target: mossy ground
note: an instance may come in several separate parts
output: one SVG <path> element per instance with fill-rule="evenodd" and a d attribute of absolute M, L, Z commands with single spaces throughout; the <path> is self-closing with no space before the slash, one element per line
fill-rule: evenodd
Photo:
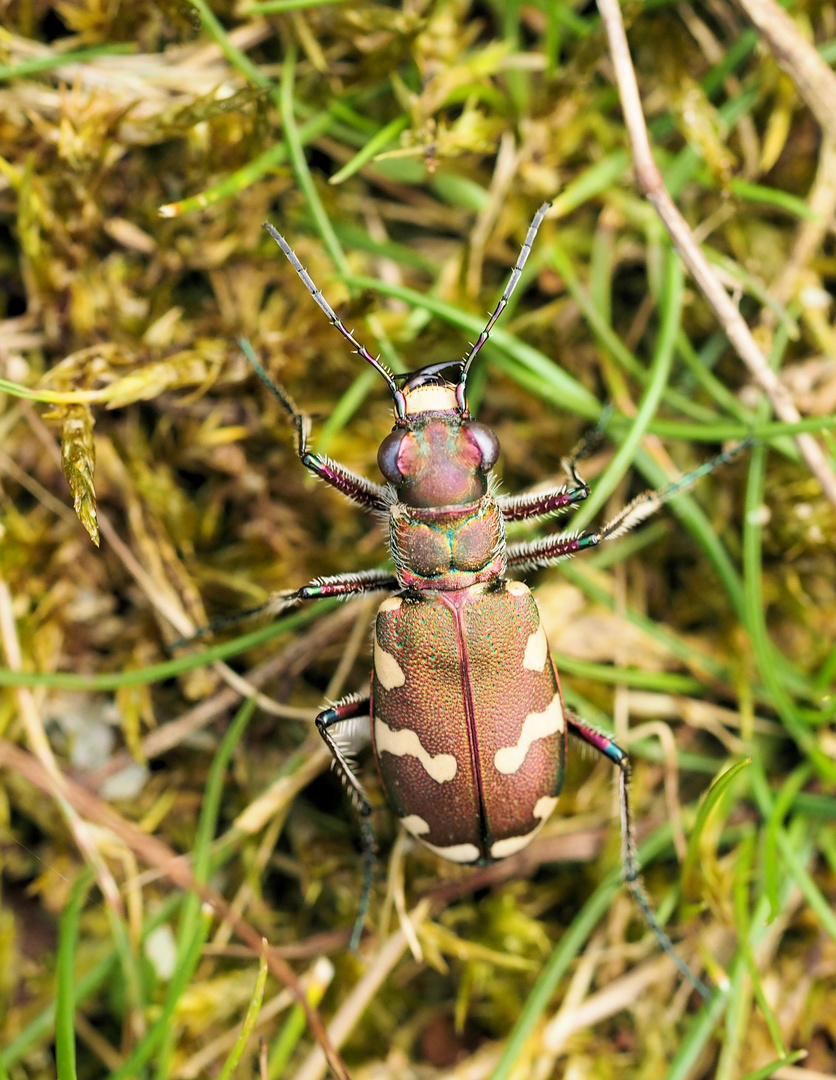
<path fill-rule="evenodd" d="M 343 1054 L 353 1078 L 743 1077 L 797 1049 L 810 1076 L 836 1074 L 836 816 L 834 511 L 760 398 L 636 188 L 603 30 L 595 8 L 556 0 L 233 4 L 18 0 L 4 5 L 0 48 L 0 695 L 0 1077 L 184 1077 L 317 1076 L 312 1039 L 284 986 L 268 976 L 260 1020 L 236 1065 L 233 1047 L 254 994 L 259 961 L 224 920 L 207 918 L 165 852 L 191 855 L 190 868 L 317 988 L 322 1016 L 344 1022 Z M 314 445 L 371 478 L 392 414 L 384 385 L 336 335 L 260 224 L 273 221 L 358 338 L 400 371 L 461 355 L 499 296 L 535 208 L 556 199 L 498 333 L 475 368 L 470 398 L 500 437 L 502 489 L 512 492 L 546 481 L 606 401 L 614 406 L 603 446 L 585 465 L 598 519 L 756 428 L 761 441 L 630 536 L 562 568 L 531 574 L 571 705 L 630 745 L 637 830 L 656 849 L 646 885 L 689 963 L 732 988 L 703 1012 L 610 874 L 620 865 L 609 766 L 575 753 L 558 813 L 529 853 L 475 874 L 402 844 L 384 807 L 376 815 L 381 860 L 361 955 L 344 952 L 362 882 L 356 828 L 310 721 L 323 701 L 366 685 L 371 605 L 312 606 L 244 650 L 231 629 L 230 663 L 280 707 L 231 720 L 242 700 L 198 645 L 170 652 L 183 633 L 314 578 L 383 564 L 384 528 L 304 472 L 282 409 L 251 373 L 237 340 L 242 337 L 314 420 Z M 657 160 L 675 197 L 806 416 L 828 433 L 836 406 L 836 343 L 828 294 L 836 276 L 832 234 L 808 252 L 782 302 L 767 303 L 823 184 L 821 134 L 792 85 L 735 7 L 661 3 L 624 9 Z M 830 62 L 836 54 L 833 8 L 801 0 L 790 11 Z M 754 759 L 711 801 L 696 809 L 713 782 L 746 756 Z M 420 959 L 397 934 L 409 910 Z M 786 1061 L 755 1075 L 804 1078 Z M 383 802 L 368 760 L 368 789 Z"/>

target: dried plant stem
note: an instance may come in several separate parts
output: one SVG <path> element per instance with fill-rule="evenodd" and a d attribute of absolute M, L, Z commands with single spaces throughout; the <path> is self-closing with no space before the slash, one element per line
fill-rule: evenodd
<path fill-rule="evenodd" d="M 67 795 L 64 776 L 55 758 L 44 729 L 34 694 L 28 687 L 16 687 L 19 711 L 29 744 L 43 770 L 46 781 L 44 791 L 55 800 L 85 860 L 94 868 L 98 883 L 111 908 L 118 913 L 123 914 L 123 905 L 117 884 L 103 858 L 88 824 L 77 812 Z M 14 616 L 11 593 L 5 580 L 0 576 L 0 638 L 9 668 L 16 671 L 23 671 L 23 657 Z"/>
<path fill-rule="evenodd" d="M 618 0 L 598 0 L 598 7 L 606 29 L 622 107 L 631 143 L 638 183 L 660 217 L 681 257 L 709 303 L 728 338 L 747 367 L 753 379 L 769 398 L 777 415 L 786 422 L 795 422 L 801 419 L 789 393 L 769 365 L 737 307 L 711 268 L 688 225 L 668 193 L 652 156 L 649 137 L 642 110 L 638 87 Z M 810 434 L 795 435 L 800 452 L 830 501 L 836 506 L 836 477 L 817 442 Z"/>
<path fill-rule="evenodd" d="M 164 590 L 142 566 L 131 550 L 122 540 L 116 529 L 105 514 L 100 511 L 98 518 L 101 533 L 137 583 L 153 607 L 184 637 L 194 634 L 196 627 L 177 601 L 177 597 Z M 307 719 L 307 713 L 278 704 L 266 695 L 262 694 L 250 683 L 222 661 L 217 661 L 212 666 L 230 687 L 243 698 L 255 697 L 260 708 L 269 714 L 292 719 Z M 39 438 L 52 458 L 60 465 L 60 454 L 51 435 L 30 405 L 26 402 L 24 409 L 32 429 Z"/>
<path fill-rule="evenodd" d="M 102 534 L 158 612 L 181 634 L 188 636 L 194 633 L 196 628 L 193 623 L 174 599 L 163 594 L 149 574 L 145 571 L 130 549 L 122 540 L 115 528 L 105 514 L 99 513 L 99 523 Z M 307 710 L 301 716 L 299 711 L 276 703 L 273 699 L 261 693 L 247 680 L 222 661 L 215 661 L 212 666 L 230 687 L 243 698 L 255 697 L 260 708 L 268 714 L 296 719 L 306 718 Z"/>
<path fill-rule="evenodd" d="M 409 946 L 407 937 L 402 927 L 392 934 L 380 947 L 370 962 L 367 971 L 340 1007 L 328 1027 L 329 1036 L 335 1046 L 340 1047 L 352 1032 L 373 998 Z M 321 1050 L 317 1048 L 305 1059 L 293 1080 L 320 1080 L 325 1074 L 326 1062 Z M 422 900 L 410 914 L 410 920 L 413 926 L 419 926 L 428 913 L 428 903 Z"/>
<path fill-rule="evenodd" d="M 773 0 L 737 0 L 738 4 L 762 36 L 776 60 L 793 81 L 799 94 L 807 105 L 824 131 L 836 137 L 836 75 L 811 44 L 801 34 L 792 18 Z"/>
<path fill-rule="evenodd" d="M 836 135 L 825 130 L 820 148 L 818 165 L 814 182 L 808 196 L 808 205 L 817 218 L 803 221 L 799 225 L 796 240 L 789 258 L 769 290 L 778 303 L 785 303 L 793 297 L 804 273 L 812 258 L 820 248 L 828 232 L 832 230 L 836 208 Z M 763 320 L 766 325 L 772 325 L 776 319 L 771 309 L 764 309 Z"/>
<path fill-rule="evenodd" d="M 247 683 L 257 688 L 280 677 L 288 678 L 305 664 L 312 655 L 316 655 L 327 645 L 342 634 L 348 625 L 356 620 L 356 609 L 350 602 L 320 620 L 295 643 L 247 673 Z M 149 732 L 140 743 L 141 756 L 146 760 L 160 757 L 240 703 L 241 696 L 237 690 L 227 687 L 196 705 L 180 716 Z M 95 789 L 110 776 L 133 763 L 134 758 L 129 751 L 119 751 L 99 768 L 84 777 L 88 786 Z M 310 709 L 311 720 L 315 711 Z"/>
<path fill-rule="evenodd" d="M 187 861 L 162 841 L 145 833 L 135 825 L 119 815 L 97 796 L 59 771 L 64 798 L 75 813 L 112 833 L 146 864 L 162 870 L 168 879 L 184 890 L 194 892 L 222 919 L 230 921 L 237 936 L 248 945 L 253 955 L 260 956 L 264 948 L 262 937 L 249 922 L 233 914 L 228 904 L 218 892 L 196 880 Z M 338 1080 L 350 1080 L 347 1070 L 326 1031 L 322 1019 L 309 1003 L 308 998 L 293 970 L 274 948 L 264 950 L 269 969 L 275 978 L 288 988 L 305 1012 L 310 1028 Z M 55 789 L 55 777 L 50 769 L 31 755 L 6 740 L 0 740 L 0 768 L 11 769 L 34 786 L 51 795 Z"/>
<path fill-rule="evenodd" d="M 833 225 L 836 208 L 836 74 L 821 57 L 813 45 L 803 37 L 792 18 L 773 0 L 737 0 L 739 5 L 762 36 L 776 60 L 793 82 L 799 94 L 822 128 L 823 136 L 816 176 L 807 201 L 816 218 L 801 222 L 792 254 L 771 288 L 772 295 L 781 303 L 786 303 L 793 296 L 801 275 Z M 764 311 L 764 322 L 768 327 L 774 321 L 772 313 Z"/>

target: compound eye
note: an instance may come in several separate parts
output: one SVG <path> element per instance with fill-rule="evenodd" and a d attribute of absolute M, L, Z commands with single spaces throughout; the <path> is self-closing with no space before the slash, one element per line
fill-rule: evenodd
<path fill-rule="evenodd" d="M 481 454 L 480 470 L 487 473 L 494 467 L 498 458 L 500 448 L 497 436 L 490 428 L 477 422 L 471 422 L 466 425 L 466 430 L 478 448 Z"/>
<path fill-rule="evenodd" d="M 398 460 L 404 435 L 403 430 L 395 430 L 384 439 L 379 448 L 377 458 L 380 471 L 388 481 L 394 484 L 399 484 L 405 479 L 398 466 Z"/>

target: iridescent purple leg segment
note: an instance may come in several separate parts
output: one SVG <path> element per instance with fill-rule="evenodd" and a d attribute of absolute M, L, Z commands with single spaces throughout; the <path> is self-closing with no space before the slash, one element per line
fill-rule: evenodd
<path fill-rule="evenodd" d="M 579 534 L 562 534 L 508 546 L 507 566 L 534 568 L 551 565 L 582 550 L 622 536 L 653 514 L 664 504 L 676 495 L 690 487 L 703 476 L 731 460 L 750 444 L 746 441 L 722 453 L 661 489 L 648 491 L 639 495 L 597 531 Z M 578 477 L 573 468 L 576 455 L 566 464 L 572 475 Z M 506 516 L 505 506 L 502 514 Z"/>
<path fill-rule="evenodd" d="M 507 549 L 507 566 L 512 567 L 534 568 L 551 565 L 563 559 L 570 558 L 578 552 L 601 543 L 601 535 L 593 533 L 575 535 L 565 534 L 554 537 L 546 537 L 539 540 L 509 545 Z"/>
<path fill-rule="evenodd" d="M 370 510 L 385 512 L 389 505 L 385 495 L 385 489 L 348 469 L 337 462 L 306 450 L 299 455 L 303 465 L 331 486 L 335 488 L 354 502 Z"/>
<path fill-rule="evenodd" d="M 255 355 L 248 342 L 241 340 L 240 344 L 249 362 L 260 379 L 281 404 L 288 414 L 297 434 L 297 453 L 302 464 L 316 475 L 354 501 L 367 509 L 386 512 L 390 502 L 385 488 L 366 479 L 327 457 L 313 453 L 307 448 L 311 425 L 309 417 L 300 411 L 285 390 L 274 381 Z"/>
<path fill-rule="evenodd" d="M 381 591 L 397 591 L 400 587 L 397 579 L 388 571 L 369 570 L 353 574 L 346 574 L 319 578 L 296 590 L 276 594 L 276 598 L 284 606 L 300 601 L 332 597 L 346 597 L 352 595 Z"/>
<path fill-rule="evenodd" d="M 505 522 L 523 520 L 557 514 L 573 508 L 581 503 L 588 497 L 590 489 L 586 484 L 582 487 L 569 489 L 565 487 L 544 492 L 499 499 L 499 505 Z"/>

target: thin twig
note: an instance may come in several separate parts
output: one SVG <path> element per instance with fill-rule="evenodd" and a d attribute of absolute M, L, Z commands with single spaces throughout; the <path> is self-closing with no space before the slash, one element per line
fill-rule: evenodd
<path fill-rule="evenodd" d="M 794 297 L 809 264 L 829 233 L 833 230 L 836 211 L 836 136 L 825 131 L 819 153 L 819 159 L 815 178 L 806 202 L 816 218 L 800 222 L 793 250 L 777 278 L 770 287 L 770 293 L 779 304 L 785 304 Z M 772 309 L 764 309 L 762 320 L 766 326 L 774 325 L 775 315 Z"/>
<path fill-rule="evenodd" d="M 247 684 L 259 688 L 269 681 L 282 677 L 286 680 L 293 679 L 309 660 L 343 633 L 348 625 L 356 619 L 356 609 L 351 601 L 320 620 L 292 645 L 247 673 Z M 140 757 L 147 761 L 165 754 L 239 704 L 240 698 L 238 691 L 227 687 L 196 705 L 175 719 L 169 721 L 145 735 L 140 744 Z M 110 776 L 131 765 L 135 759 L 129 750 L 117 753 L 103 765 L 85 776 L 86 786 L 96 789 Z M 315 711 L 310 710 L 312 720 Z"/>
<path fill-rule="evenodd" d="M 124 911 L 122 901 L 117 884 L 104 860 L 88 823 L 76 811 L 67 795 L 65 777 L 56 760 L 45 731 L 35 697 L 30 688 L 20 685 L 16 690 L 19 712 L 30 747 L 46 777 L 45 792 L 54 799 L 85 860 L 94 868 L 99 885 L 111 908 L 121 916 Z M 23 656 L 14 615 L 11 591 L 4 579 L 0 576 L 0 641 L 9 669 L 16 671 L 23 671 Z"/>
<path fill-rule="evenodd" d="M 660 172 L 653 159 L 637 83 L 618 0 L 598 0 L 598 6 L 606 31 L 623 111 L 632 147 L 637 181 L 658 214 L 687 267 L 709 303 L 728 338 L 759 387 L 766 393 L 777 415 L 787 423 L 801 419 L 790 395 L 768 363 L 736 305 L 716 276 L 696 241 L 692 231 L 672 200 L 663 183 Z M 817 442 L 810 434 L 795 435 L 800 452 L 830 501 L 836 506 L 836 477 Z"/>
<path fill-rule="evenodd" d="M 737 0 L 738 4 L 759 32 L 777 61 L 792 80 L 799 94 L 807 105 L 824 131 L 836 138 L 836 75 L 818 53 L 814 46 L 803 37 L 792 18 L 773 0 Z"/>
<path fill-rule="evenodd" d="M 196 626 L 174 598 L 165 595 L 155 584 L 154 580 L 145 570 L 119 535 L 106 514 L 99 511 L 99 522 L 102 534 L 111 548 L 121 560 L 126 570 L 132 575 L 150 603 L 180 634 L 187 637 L 195 633 Z M 259 707 L 269 714 L 287 718 L 289 709 L 277 703 L 271 698 L 261 693 L 249 682 L 223 661 L 214 661 L 211 666 L 231 688 L 243 698 L 255 697 Z M 290 718 L 300 719 L 296 710 L 290 713 Z"/>
<path fill-rule="evenodd" d="M 263 937 L 249 922 L 233 915 L 224 898 L 212 888 L 196 881 L 188 862 L 158 838 L 147 834 L 117 813 L 97 796 L 65 775 L 60 773 L 64 798 L 82 818 L 110 831 L 148 865 L 163 870 L 168 879 L 185 891 L 195 892 L 220 918 L 231 921 L 237 936 L 247 944 L 254 956 L 261 956 L 263 948 Z M 291 967 L 273 948 L 266 948 L 266 957 L 269 969 L 276 979 L 287 987 L 302 1007 L 311 1029 L 335 1075 L 342 1080 L 350 1080 L 348 1072 L 327 1034 L 321 1018 L 309 1003 L 307 995 Z M 6 740 L 0 740 L 0 766 L 10 769 L 44 792 L 54 793 L 55 779 L 50 770 L 30 754 Z"/>
<path fill-rule="evenodd" d="M 185 638 L 194 634 L 196 627 L 182 607 L 177 596 L 168 590 L 161 589 L 159 585 L 140 563 L 125 543 L 105 513 L 100 510 L 98 514 L 99 525 L 103 536 L 142 590 L 150 604 Z M 212 667 L 226 683 L 243 698 L 255 697 L 260 708 L 269 714 L 285 718 L 300 719 L 298 712 L 281 705 L 259 691 L 223 661 L 214 661 Z M 40 418 L 28 402 L 22 406 L 32 429 L 44 445 L 56 464 L 60 466 L 60 451 Z"/>
<path fill-rule="evenodd" d="M 342 1004 L 328 1027 L 328 1034 L 335 1047 L 340 1047 L 352 1032 L 379 989 L 408 947 L 407 937 L 403 929 L 398 929 L 382 944 L 373 958 L 366 973 Z M 326 1063 L 321 1050 L 317 1047 L 305 1060 L 293 1080 L 320 1080 L 324 1076 Z M 424 899 L 410 912 L 410 920 L 413 926 L 419 926 L 428 913 L 428 903 Z"/>
<path fill-rule="evenodd" d="M 823 136 L 816 176 L 806 202 L 815 217 L 801 222 L 793 252 L 770 290 L 777 301 L 783 304 L 793 297 L 805 269 L 833 226 L 836 209 L 836 74 L 821 57 L 813 45 L 803 37 L 792 18 L 773 0 L 737 0 L 739 5 L 760 33 L 776 60 L 793 82 L 798 92 L 822 128 Z M 766 326 L 774 325 L 774 315 L 769 311 L 764 311 L 763 321 Z"/>

